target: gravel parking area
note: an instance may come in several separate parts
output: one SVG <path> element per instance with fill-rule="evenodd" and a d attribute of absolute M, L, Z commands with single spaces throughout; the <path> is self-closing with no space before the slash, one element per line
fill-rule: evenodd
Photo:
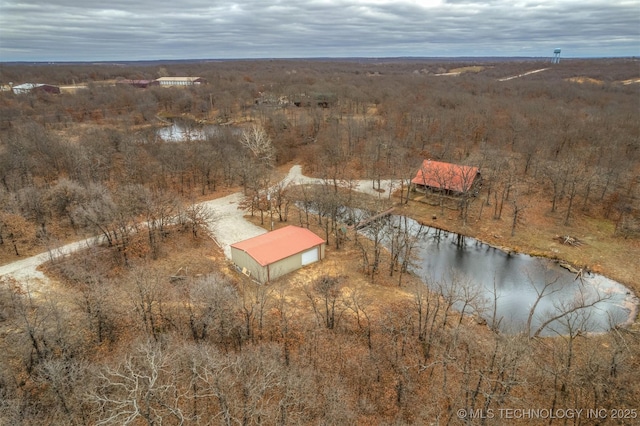
<path fill-rule="evenodd" d="M 237 207 L 244 196 L 240 193 L 236 193 L 225 197 L 202 203 L 213 212 L 215 216 L 215 222 L 210 226 L 209 233 L 211 236 L 224 251 L 226 257 L 230 259 L 231 257 L 230 245 L 237 242 L 263 234 L 268 231 L 251 223 L 244 219 L 245 212 Z"/>

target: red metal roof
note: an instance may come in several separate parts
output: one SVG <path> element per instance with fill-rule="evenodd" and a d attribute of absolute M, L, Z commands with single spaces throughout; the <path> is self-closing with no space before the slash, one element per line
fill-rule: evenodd
<path fill-rule="evenodd" d="M 246 252 L 263 266 L 271 264 L 275 262 L 324 243 L 325 241 L 309 230 L 291 225 L 233 244 L 230 246 Z"/>
<path fill-rule="evenodd" d="M 412 183 L 429 187 L 459 192 L 467 192 L 471 187 L 479 171 L 478 167 L 459 165 L 449 163 L 430 160 L 424 160 L 421 167 L 414 178 L 412 179 Z"/>

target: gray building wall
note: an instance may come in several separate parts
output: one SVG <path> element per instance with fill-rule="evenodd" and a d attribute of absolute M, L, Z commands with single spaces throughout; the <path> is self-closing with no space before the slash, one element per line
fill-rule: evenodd
<path fill-rule="evenodd" d="M 266 281 L 266 268 L 264 268 L 254 259 L 247 253 L 234 247 L 231 247 L 231 254 L 233 263 L 237 265 L 240 269 L 245 268 L 249 272 L 251 277 L 261 282 Z"/>
<path fill-rule="evenodd" d="M 273 280 L 277 278 L 293 271 L 301 268 L 302 264 L 301 253 L 296 254 L 280 260 L 269 265 L 265 268 L 268 270 L 268 280 Z"/>
<path fill-rule="evenodd" d="M 262 283 L 270 281 L 301 268 L 302 266 L 302 252 L 293 255 L 275 262 L 266 266 L 261 265 L 247 253 L 231 246 L 232 261 L 241 269 L 246 268 L 252 278 Z M 319 252 L 318 260 L 323 259 L 325 254 L 325 243 L 315 247 Z"/>

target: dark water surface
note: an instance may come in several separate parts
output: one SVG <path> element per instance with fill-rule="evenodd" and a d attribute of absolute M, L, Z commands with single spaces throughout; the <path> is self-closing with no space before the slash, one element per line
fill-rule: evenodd
<path fill-rule="evenodd" d="M 584 273 L 581 279 L 552 260 L 516 253 L 508 253 L 471 238 L 429 227 L 425 227 L 410 219 L 406 219 L 407 227 L 415 235 L 420 233 L 419 243 L 414 252 L 417 260 L 412 271 L 421 276 L 432 289 L 440 292 L 456 301 L 454 307 L 467 313 L 475 312 L 486 320 L 490 326 L 494 325 L 502 331 L 509 333 L 525 331 L 532 310 L 530 333 L 534 334 L 542 327 L 540 335 L 552 335 L 582 332 L 604 332 L 619 324 L 626 322 L 638 301 L 629 289 L 617 282 L 597 274 Z M 389 220 L 406 223 L 405 219 L 395 216 Z M 545 325 L 548 320 L 559 315 L 563 316 Z"/>

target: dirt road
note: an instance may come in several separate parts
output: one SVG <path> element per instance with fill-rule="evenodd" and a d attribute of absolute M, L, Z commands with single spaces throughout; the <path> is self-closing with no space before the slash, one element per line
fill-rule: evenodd
<path fill-rule="evenodd" d="M 544 69 L 539 69 L 527 72 L 517 75 L 506 77 L 499 79 L 497 80 L 501 82 L 508 81 L 514 79 L 519 78 L 536 73 L 545 71 L 549 69 L 550 68 L 542 68 Z"/>
<path fill-rule="evenodd" d="M 47 276 L 37 269 L 39 266 L 46 262 L 59 257 L 65 256 L 84 248 L 90 247 L 96 244 L 100 237 L 92 237 L 87 239 L 82 240 L 62 246 L 40 254 L 0 266 L 0 281 L 4 278 L 12 278 L 24 288 L 36 294 L 40 292 L 46 292 L 49 281 Z"/>

